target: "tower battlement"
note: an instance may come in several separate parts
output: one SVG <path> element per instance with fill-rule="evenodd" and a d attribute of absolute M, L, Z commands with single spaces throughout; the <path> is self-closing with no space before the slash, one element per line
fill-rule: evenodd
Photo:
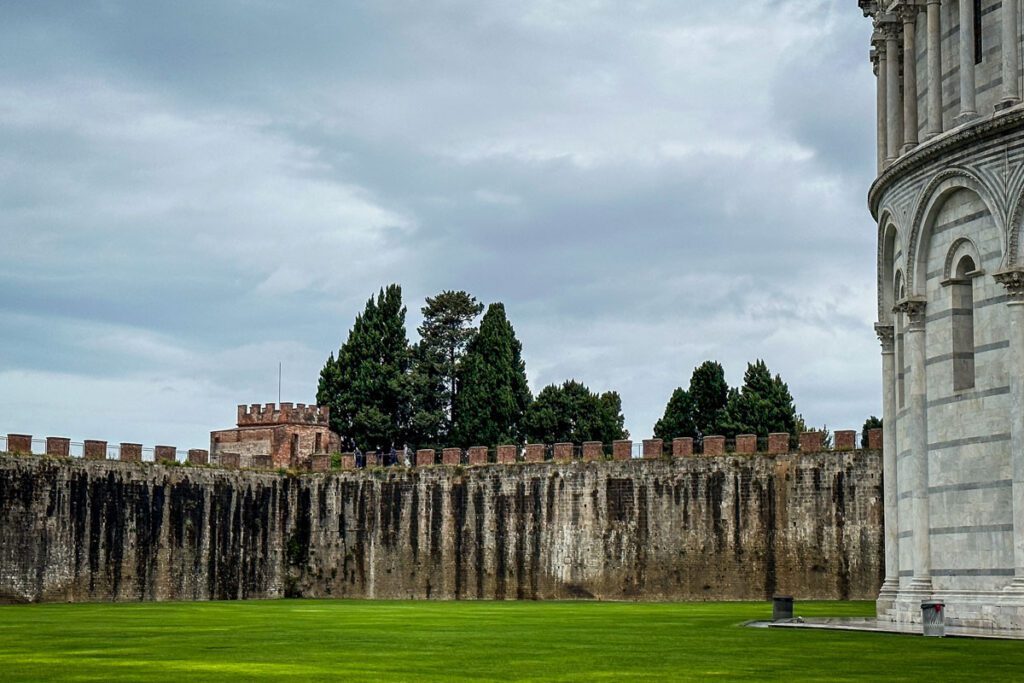
<path fill-rule="evenodd" d="M 237 427 L 291 424 L 327 425 L 329 420 L 329 406 L 307 405 L 303 403 L 294 404 L 289 402 L 283 402 L 279 405 L 274 403 L 244 405 L 237 405 Z"/>

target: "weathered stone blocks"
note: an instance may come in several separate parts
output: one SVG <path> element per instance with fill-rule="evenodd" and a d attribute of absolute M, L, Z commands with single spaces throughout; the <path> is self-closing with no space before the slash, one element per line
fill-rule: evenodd
<path fill-rule="evenodd" d="M 517 459 L 517 447 L 514 445 L 499 445 L 497 448 L 497 462 L 503 464 L 508 464 L 515 463 Z"/>
<path fill-rule="evenodd" d="M 83 446 L 83 458 L 86 460 L 106 460 L 107 456 L 107 442 L 99 440 L 85 440 Z"/>
<path fill-rule="evenodd" d="M 768 437 L 768 453 L 776 455 L 781 454 L 785 454 L 789 452 L 790 433 L 770 433 Z"/>
<path fill-rule="evenodd" d="M 250 467 L 254 469 L 268 470 L 273 468 L 273 457 L 269 454 L 255 454 L 251 456 Z"/>
<path fill-rule="evenodd" d="M 738 458 L 659 460 L 496 467 L 400 469 L 381 474 L 359 470 L 309 476 L 284 476 L 275 471 L 141 467 L 119 463 L 0 456 L 0 549 L 0 594 L 17 601 L 197 600 L 283 597 L 285 586 L 307 598 L 566 599 L 587 595 L 603 600 L 755 600 L 781 593 L 807 599 L 869 599 L 877 589 L 881 558 L 881 454 L 868 450 L 847 453 Z M 99 544 L 94 560 L 76 562 L 73 548 L 90 548 L 90 539 Z M 108 539 L 117 539 L 118 553 L 106 552 Z"/>
<path fill-rule="evenodd" d="M 725 436 L 713 435 L 711 436 L 705 436 L 703 440 L 703 454 L 706 456 L 720 456 L 725 454 Z"/>
<path fill-rule="evenodd" d="M 331 468 L 331 459 L 329 454 L 313 454 L 310 458 L 310 470 L 313 472 L 328 472 Z"/>
<path fill-rule="evenodd" d="M 856 449 L 856 432 L 853 430 L 837 430 L 834 434 L 834 450 L 839 451 L 848 451 Z"/>
<path fill-rule="evenodd" d="M 573 458 L 574 443 L 555 443 L 553 449 L 553 459 L 557 462 L 570 462 Z"/>
<path fill-rule="evenodd" d="M 142 462 L 142 445 L 138 443 L 121 442 L 119 450 L 120 460 L 123 462 Z"/>
<path fill-rule="evenodd" d="M 875 428 L 867 430 L 868 449 L 873 450 L 881 450 L 883 442 L 883 428 Z"/>
<path fill-rule="evenodd" d="M 756 453 L 757 449 L 757 436 L 753 434 L 741 434 L 736 436 L 735 441 L 735 453 L 740 454 L 747 455 Z"/>
<path fill-rule="evenodd" d="M 644 459 L 657 459 L 663 456 L 663 439 L 645 439 L 642 443 L 642 453 Z"/>
<path fill-rule="evenodd" d="M 32 436 L 20 434 L 7 434 L 7 451 L 11 453 L 20 454 L 32 454 Z"/>
<path fill-rule="evenodd" d="M 346 470 L 354 470 L 356 466 L 355 456 L 354 453 L 343 453 L 341 456 L 341 469 Z"/>
<path fill-rule="evenodd" d="M 530 463 L 543 462 L 545 458 L 545 454 L 546 448 L 544 444 L 527 444 L 525 447 L 524 461 Z"/>
<path fill-rule="evenodd" d="M 447 465 L 459 465 L 461 462 L 461 449 L 457 448 L 445 448 L 442 452 L 442 464 Z"/>
<path fill-rule="evenodd" d="M 434 449 L 420 449 L 416 451 L 416 461 L 415 463 L 417 467 L 422 467 L 434 465 L 435 461 L 435 453 Z"/>
<path fill-rule="evenodd" d="M 58 457 L 70 457 L 70 439 L 63 437 L 46 437 L 46 455 Z"/>
<path fill-rule="evenodd" d="M 223 452 L 219 456 L 219 463 L 221 467 L 231 469 L 240 469 L 240 454 Z"/>
<path fill-rule="evenodd" d="M 629 460 L 632 456 L 632 440 L 617 440 L 613 442 L 613 459 L 618 461 Z"/>
<path fill-rule="evenodd" d="M 673 439 L 672 444 L 672 452 L 673 458 L 678 458 L 689 457 L 693 455 L 693 437 L 678 437 Z"/>
<path fill-rule="evenodd" d="M 209 452 L 204 449 L 189 449 L 187 453 L 187 462 L 194 465 L 205 465 L 209 463 Z"/>

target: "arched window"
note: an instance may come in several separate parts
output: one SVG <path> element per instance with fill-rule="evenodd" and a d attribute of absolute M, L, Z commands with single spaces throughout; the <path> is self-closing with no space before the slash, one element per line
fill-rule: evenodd
<path fill-rule="evenodd" d="M 974 334 L 974 312 L 973 279 L 977 266 L 970 255 L 963 255 L 957 263 L 954 275 L 950 283 L 951 296 L 952 336 L 953 390 L 960 391 L 975 387 Z"/>

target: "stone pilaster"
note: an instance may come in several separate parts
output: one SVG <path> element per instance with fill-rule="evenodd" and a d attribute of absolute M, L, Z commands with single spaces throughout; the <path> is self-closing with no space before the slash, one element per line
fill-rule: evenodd
<path fill-rule="evenodd" d="M 926 17 L 927 25 L 927 50 L 928 96 L 927 113 L 928 121 L 926 136 L 930 138 L 943 132 L 942 97 L 941 29 L 941 0 L 928 0 Z"/>
<path fill-rule="evenodd" d="M 960 81 L 960 110 L 957 120 L 958 125 L 977 118 L 976 93 L 975 54 L 974 0 L 959 0 L 959 16 L 960 24 L 959 29 L 960 63 L 959 71 Z"/>
<path fill-rule="evenodd" d="M 886 155 L 887 163 L 891 163 L 900 155 L 900 151 L 903 144 L 903 108 L 900 85 L 899 62 L 900 39 L 901 25 L 895 22 L 890 21 L 880 24 L 885 38 L 886 94 L 886 113 L 887 151 Z"/>
<path fill-rule="evenodd" d="M 874 327 L 881 343 L 883 400 L 883 489 L 884 523 L 885 574 L 876 605 L 878 618 L 884 618 L 896 599 L 899 588 L 898 487 L 897 471 L 896 410 L 895 385 L 896 384 L 894 326 L 879 323 Z"/>
<path fill-rule="evenodd" d="M 900 600 L 907 599 L 913 602 L 931 595 L 930 517 L 928 491 L 929 480 L 927 406 L 925 301 L 920 299 L 906 299 L 896 307 L 907 316 L 906 347 L 910 365 L 910 381 L 908 427 L 906 432 L 910 448 L 911 465 L 908 469 L 910 476 L 907 488 L 911 491 L 912 509 L 911 527 L 913 534 L 912 541 L 913 575 L 909 584 L 900 590 Z"/>
<path fill-rule="evenodd" d="M 999 104 L 1000 109 L 1013 106 L 1020 102 L 1020 91 L 1019 80 L 1020 58 L 1019 54 L 1020 38 L 1018 11 L 1018 0 L 1002 0 L 1002 75 L 1003 97 Z"/>
<path fill-rule="evenodd" d="M 886 103 L 887 91 L 887 78 L 885 40 L 877 31 L 872 40 L 873 46 L 870 55 L 876 80 L 876 108 L 877 150 L 877 173 L 881 174 L 885 167 L 887 155 L 887 107 Z"/>
<path fill-rule="evenodd" d="M 1005 598 L 1012 603 L 1024 605 L 1024 376 L 1018 371 L 1009 373 L 1010 385 L 1010 416 L 1013 542 L 1014 578 L 1005 591 Z M 1007 305 L 1009 322 L 1010 368 L 1024 368 L 1024 268 L 1017 267 L 994 274 L 995 279 L 1006 288 L 1008 296 Z"/>
<path fill-rule="evenodd" d="M 906 153 L 918 145 L 918 108 L 917 85 L 916 40 L 916 18 L 919 10 L 918 6 L 904 4 L 899 9 L 898 16 L 903 25 L 903 88 L 904 92 L 903 101 L 903 133 L 904 141 L 902 152 Z"/>

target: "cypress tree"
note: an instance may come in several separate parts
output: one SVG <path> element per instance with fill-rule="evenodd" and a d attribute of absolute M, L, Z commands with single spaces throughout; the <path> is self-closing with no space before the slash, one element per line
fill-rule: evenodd
<path fill-rule="evenodd" d="M 496 445 L 500 443 L 521 443 L 524 435 L 523 424 L 524 414 L 532 399 L 527 380 L 521 345 L 506 317 L 503 303 L 494 303 L 489 306 L 481 321 L 478 334 L 469 342 L 457 374 L 457 390 L 454 403 L 456 421 L 453 430 L 453 442 L 459 446 Z"/>
<path fill-rule="evenodd" d="M 653 432 L 654 436 L 667 442 L 677 437 L 693 437 L 696 432 L 693 417 L 693 407 L 689 392 L 678 386 L 671 396 L 661 419 L 656 422 Z"/>
<path fill-rule="evenodd" d="M 317 395 L 318 402 L 331 407 L 331 427 L 343 437 L 353 440 L 359 448 L 370 449 L 403 444 L 408 434 L 411 392 L 409 372 L 410 354 L 405 329 L 405 308 L 401 302 L 401 287 L 393 284 L 379 291 L 376 301 L 371 296 L 362 314 L 358 315 L 346 341 L 340 348 L 336 358 L 332 354 L 322 370 Z"/>
<path fill-rule="evenodd" d="M 754 364 L 748 364 L 744 377 L 744 383 L 739 392 L 732 395 L 729 407 L 729 420 L 733 428 L 738 432 L 752 433 L 761 436 L 774 432 L 787 432 L 795 437 L 797 433 L 797 416 L 793 399 L 786 384 L 779 375 L 772 376 L 764 361 L 759 359 Z"/>
<path fill-rule="evenodd" d="M 694 426 L 694 436 L 720 435 L 726 418 L 726 410 L 729 389 L 722 364 L 709 360 L 696 367 L 692 373 L 688 392 L 692 407 L 692 418 Z"/>

